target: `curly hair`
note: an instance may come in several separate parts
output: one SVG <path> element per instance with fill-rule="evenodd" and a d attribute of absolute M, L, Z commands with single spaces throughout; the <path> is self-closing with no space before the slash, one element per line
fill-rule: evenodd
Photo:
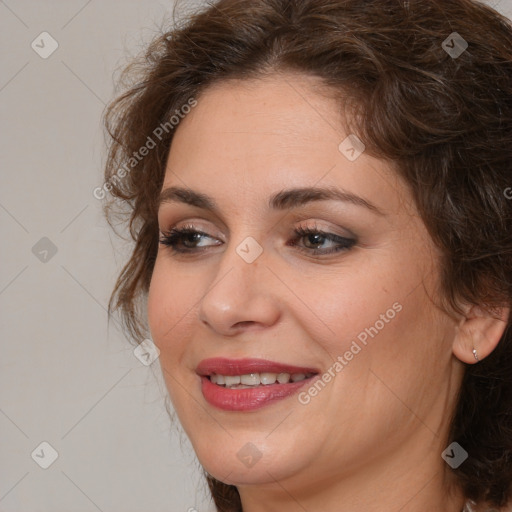
<path fill-rule="evenodd" d="M 247 79 L 288 71 L 317 77 L 339 94 L 340 103 L 351 110 L 351 131 L 364 141 L 368 154 L 390 161 L 410 189 L 424 223 L 441 253 L 442 299 L 447 311 L 460 312 L 461 301 L 493 311 L 512 304 L 512 27 L 510 21 L 491 8 L 471 0 L 220 0 L 206 7 L 156 37 L 122 76 L 126 90 L 107 107 L 104 120 L 109 142 L 104 185 L 96 197 L 105 198 L 104 211 L 111 226 L 116 202 L 134 240 L 132 254 L 118 277 L 109 302 L 109 315 L 119 309 L 125 330 L 136 344 L 148 331 L 138 305 L 148 292 L 158 246 L 157 198 L 163 182 L 166 163 L 175 130 L 172 116 L 182 117 L 185 105 L 191 105 L 211 84 L 232 78 Z M 468 500 L 503 508 L 512 497 L 512 334 L 510 317 L 498 347 L 484 361 L 466 366 L 456 408 L 451 418 L 450 438 L 462 445 L 471 456 L 452 473 Z M 206 475 L 218 511 L 242 511 L 238 489 Z"/>

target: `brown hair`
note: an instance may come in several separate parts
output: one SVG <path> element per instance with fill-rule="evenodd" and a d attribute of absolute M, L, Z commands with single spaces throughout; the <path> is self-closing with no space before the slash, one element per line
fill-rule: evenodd
<path fill-rule="evenodd" d="M 112 226 L 114 201 L 119 201 L 127 216 L 134 245 L 131 257 L 119 276 L 109 303 L 109 313 L 120 309 L 125 330 L 137 342 L 145 337 L 145 320 L 136 305 L 147 295 L 157 251 L 159 235 L 156 204 L 175 127 L 154 132 L 215 82 L 233 78 L 252 78 L 279 71 L 293 71 L 318 77 L 348 99 L 353 111 L 351 132 L 362 138 L 369 154 L 392 161 L 411 190 L 426 227 L 442 253 L 442 289 L 447 308 L 460 312 L 460 300 L 492 310 L 512 305 L 512 201 L 505 192 L 512 187 L 512 28 L 509 21 L 487 6 L 468 0 L 219 0 L 154 40 L 124 76 L 132 79 L 127 91 L 110 104 L 105 115 L 105 126 L 111 138 L 105 172 L 106 187 L 114 198 L 105 203 L 105 213 Z M 497 348 L 483 361 L 466 367 L 457 407 L 453 414 L 450 440 L 457 440 L 470 456 L 453 474 L 469 500 L 501 507 L 511 499 L 512 465 L 512 334 L 510 318 Z M 241 505 L 237 489 L 206 475 L 218 511 L 241 511 Z M 132 156 L 148 143 L 149 136 L 156 145 L 144 158 L 134 161 Z M 468 44 L 465 50 L 458 42 L 461 36 Z M 464 49 L 459 56 L 449 50 Z"/>

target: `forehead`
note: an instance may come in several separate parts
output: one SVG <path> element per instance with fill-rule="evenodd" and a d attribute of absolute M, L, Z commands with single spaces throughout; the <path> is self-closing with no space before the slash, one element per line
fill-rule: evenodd
<path fill-rule="evenodd" d="M 310 149 L 308 142 L 336 147 L 343 132 L 341 118 L 335 114 L 337 103 L 319 92 L 323 90 L 318 79 L 293 75 L 277 75 L 260 79 L 244 80 L 231 80 L 218 83 L 210 87 L 200 96 L 198 105 L 179 127 L 175 136 L 175 142 L 179 143 L 185 126 L 194 131 L 196 136 L 201 138 L 210 150 L 217 148 L 216 143 L 223 142 L 222 149 L 229 148 L 232 155 L 237 153 L 242 154 L 248 151 L 266 154 L 276 143 L 280 148 L 298 152 Z M 243 146 L 236 145 L 236 141 L 244 141 Z"/>
<path fill-rule="evenodd" d="M 341 187 L 357 194 L 378 198 L 384 210 L 397 205 L 408 194 L 390 164 L 363 153 L 356 159 L 351 161 L 340 151 L 340 146 L 350 134 L 346 132 L 339 102 L 320 84 L 319 79 L 292 75 L 278 75 L 256 80 L 231 80 L 219 83 L 207 89 L 198 99 L 198 104 L 181 122 L 176 131 L 169 156 L 164 186 L 185 184 L 214 195 L 233 195 L 234 190 L 244 197 L 244 201 L 251 200 L 250 191 L 254 191 L 254 198 L 265 199 L 278 189 L 320 185 Z"/>

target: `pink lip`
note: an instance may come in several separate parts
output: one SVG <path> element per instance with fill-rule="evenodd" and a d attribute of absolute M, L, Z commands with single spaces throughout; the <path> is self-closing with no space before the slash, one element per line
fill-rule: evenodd
<path fill-rule="evenodd" d="M 200 362 L 196 370 L 199 375 L 207 376 L 213 374 L 227 375 L 228 376 L 267 372 L 270 373 L 288 373 L 292 374 L 297 373 L 319 373 L 319 370 L 308 367 L 301 367 L 284 364 L 261 359 L 238 359 L 216 358 L 210 358 Z"/>
<path fill-rule="evenodd" d="M 211 405 L 217 408 L 228 411 L 249 411 L 258 409 L 294 394 L 302 387 L 310 384 L 318 375 L 296 382 L 292 382 L 285 384 L 276 383 L 271 385 L 264 385 L 253 388 L 239 389 L 231 389 L 220 386 L 211 382 L 208 376 L 218 374 L 227 376 L 266 372 L 273 373 L 311 373 L 318 374 L 318 370 L 312 368 L 295 366 L 258 359 L 238 359 L 215 358 L 203 360 L 198 366 L 196 370 L 201 379 L 201 390 L 206 401 Z"/>

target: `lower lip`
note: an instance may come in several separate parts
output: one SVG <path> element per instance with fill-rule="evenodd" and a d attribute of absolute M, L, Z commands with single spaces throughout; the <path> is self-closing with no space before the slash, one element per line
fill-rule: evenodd
<path fill-rule="evenodd" d="M 284 399 L 298 392 L 301 387 L 311 383 L 314 377 L 308 378 L 298 382 L 292 382 L 285 384 L 280 384 L 262 385 L 254 388 L 236 389 L 230 389 L 212 383 L 209 378 L 205 376 L 201 376 L 202 388 L 202 392 L 205 399 L 209 404 L 220 409 L 228 411 L 249 411 L 258 409 L 277 401 Z"/>

